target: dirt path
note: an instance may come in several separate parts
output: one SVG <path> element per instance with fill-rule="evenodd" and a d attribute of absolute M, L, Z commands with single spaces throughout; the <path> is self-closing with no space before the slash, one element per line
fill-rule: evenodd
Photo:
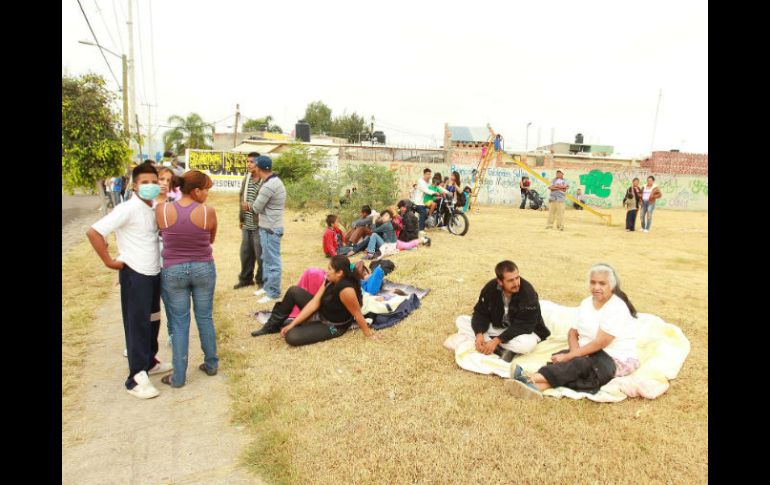
<path fill-rule="evenodd" d="M 160 383 L 160 376 L 151 376 L 151 380 L 161 393 L 157 398 L 142 401 L 125 392 L 123 382 L 127 373 L 127 360 L 123 357 L 124 339 L 120 307 L 119 288 L 115 287 L 107 301 L 97 310 L 88 345 L 89 351 L 82 368 L 86 380 L 80 400 L 82 405 L 78 414 L 63 417 L 68 421 L 63 438 L 64 443 L 75 443 L 62 448 L 62 484 L 82 485 L 97 484 L 230 484 L 234 485 L 263 484 L 237 467 L 237 456 L 248 438 L 246 432 L 235 428 L 228 421 L 227 371 L 223 370 L 217 376 L 209 377 L 196 368 L 203 358 L 195 325 L 191 324 L 189 362 L 186 385 L 178 390 Z M 92 215 L 82 215 L 72 218 L 62 232 L 64 255 L 66 234 L 70 245 L 83 241 L 85 230 L 102 214 L 94 209 Z M 171 348 L 166 344 L 167 335 L 164 316 L 159 339 L 160 347 L 158 357 L 164 361 L 171 361 Z"/>

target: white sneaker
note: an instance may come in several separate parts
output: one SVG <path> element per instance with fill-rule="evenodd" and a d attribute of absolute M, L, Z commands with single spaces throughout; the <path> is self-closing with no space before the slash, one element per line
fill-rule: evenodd
<path fill-rule="evenodd" d="M 123 356 L 127 358 L 127 349 L 125 348 L 124 347 Z"/>
<path fill-rule="evenodd" d="M 128 393 L 140 399 L 148 399 L 153 398 L 159 395 L 159 391 L 152 385 L 146 372 L 142 371 L 134 376 L 134 381 L 138 384 L 132 389 L 127 389 Z"/>
<path fill-rule="evenodd" d="M 257 296 L 261 296 L 265 294 L 266 292 L 267 291 L 263 288 L 260 289 L 254 292 L 254 295 Z"/>
<path fill-rule="evenodd" d="M 148 374 L 151 375 L 161 374 L 166 373 L 173 370 L 173 364 L 166 362 L 158 362 L 154 367 L 149 370 Z"/>
<path fill-rule="evenodd" d="M 265 304 L 270 303 L 276 301 L 276 299 L 270 298 L 270 297 L 266 295 L 257 301 L 257 304 Z"/>

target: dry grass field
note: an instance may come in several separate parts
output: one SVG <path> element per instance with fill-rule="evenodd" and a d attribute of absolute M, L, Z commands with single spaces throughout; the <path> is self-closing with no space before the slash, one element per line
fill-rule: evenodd
<path fill-rule="evenodd" d="M 612 211 L 615 226 L 604 226 L 595 215 L 567 209 L 564 232 L 544 229 L 547 213 L 489 206 L 470 216 L 470 231 L 464 238 L 432 230 L 433 246 L 399 254 L 392 258 L 398 267 L 389 279 L 432 289 L 419 310 L 393 328 L 382 331 L 380 341 L 365 341 L 357 330 L 333 341 L 301 348 L 289 348 L 277 334 L 253 339 L 248 333 L 259 326 L 248 314 L 258 309 L 252 289 L 232 290 L 239 272 L 237 198 L 229 194 L 212 194 L 208 203 L 217 208 L 221 228 L 214 249 L 218 275 L 215 309 L 222 373 L 228 377 L 233 423 L 247 427 L 254 440 L 241 454 L 243 464 L 272 484 L 389 484 L 558 483 L 699 484 L 707 481 L 708 421 L 708 214 L 656 210 L 652 233 L 626 233 L 623 228 L 624 211 Z M 631 399 L 615 404 L 547 398 L 539 402 L 513 400 L 504 390 L 500 377 L 476 375 L 460 369 L 441 342 L 455 330 L 454 321 L 458 314 L 469 314 L 483 284 L 493 277 L 493 266 L 502 259 L 513 259 L 543 299 L 574 307 L 587 295 L 586 272 L 590 264 L 604 260 L 617 268 L 625 290 L 640 312 L 655 314 L 680 327 L 693 344 L 691 353 L 668 392 L 656 400 Z M 63 415 L 78 412 L 77 389 L 84 384 L 78 374 L 94 312 L 114 284 L 116 275 L 105 270 L 86 241 L 69 251 L 62 268 L 63 340 L 62 385 Z M 305 267 L 327 265 L 321 249 L 322 213 L 295 222 L 296 214 L 287 214 L 282 250 L 284 291 L 297 281 Z M 196 342 L 191 342 L 190 361 L 197 362 L 200 352 Z"/>
<path fill-rule="evenodd" d="M 708 420 L 708 213 L 656 210 L 651 234 L 623 230 L 624 211 L 612 211 L 614 226 L 609 227 L 585 211 L 566 210 L 564 232 L 544 229 L 547 213 L 506 207 L 482 207 L 480 213 L 470 215 L 470 231 L 464 238 L 432 230 L 433 246 L 393 256 L 397 269 L 388 279 L 433 289 L 418 311 L 393 328 L 382 331 L 380 341 L 365 341 L 357 330 L 333 341 L 292 349 L 277 335 L 253 338 L 248 333 L 259 326 L 248 314 L 258 309 L 252 289 L 232 290 L 239 273 L 237 195 L 212 194 L 208 203 L 217 208 L 221 228 L 214 249 L 218 275 L 215 310 L 222 362 L 220 369 L 229 376 L 234 422 L 247 426 L 254 442 L 242 452 L 242 462 L 271 484 L 388 484 L 559 483 L 698 484 L 707 482 Z M 470 313 L 483 284 L 494 276 L 493 266 L 502 259 L 514 260 L 542 298 L 574 307 L 588 294 L 586 272 L 591 264 L 602 261 L 615 265 L 627 294 L 640 312 L 655 314 L 683 329 L 693 349 L 669 391 L 656 400 L 630 399 L 614 404 L 547 398 L 541 401 L 518 401 L 506 394 L 500 377 L 476 375 L 460 369 L 441 342 L 454 331 L 455 317 Z M 305 267 L 327 265 L 321 249 L 323 213 L 294 222 L 296 215 L 287 213 L 282 247 L 283 291 L 295 284 Z M 197 344 L 191 343 L 191 361 L 196 361 Z"/>

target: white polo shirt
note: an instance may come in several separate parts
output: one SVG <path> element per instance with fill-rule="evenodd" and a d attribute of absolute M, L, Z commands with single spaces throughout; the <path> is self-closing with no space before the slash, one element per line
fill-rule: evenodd
<path fill-rule="evenodd" d="M 626 304 L 618 296 L 613 294 L 600 310 L 596 310 L 593 305 L 592 297 L 588 297 L 581 302 L 578 314 L 577 322 L 573 327 L 578 331 L 579 337 L 578 343 L 582 347 L 594 340 L 599 329 L 615 337 L 609 345 L 603 349 L 608 355 L 619 360 L 630 358 L 638 358 L 636 345 L 637 331 L 637 322 L 631 315 Z"/>
<path fill-rule="evenodd" d="M 161 271 L 158 229 L 154 211 L 140 197 L 136 196 L 116 206 L 113 211 L 92 225 L 92 228 L 105 237 L 112 232 L 116 233 L 118 252 L 117 260 L 123 262 L 136 272 L 149 276 L 157 275 Z"/>

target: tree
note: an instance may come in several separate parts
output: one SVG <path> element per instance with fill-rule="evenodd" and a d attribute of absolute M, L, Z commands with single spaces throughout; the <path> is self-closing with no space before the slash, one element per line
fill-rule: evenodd
<path fill-rule="evenodd" d="M 332 127 L 331 109 L 321 101 L 316 101 L 309 104 L 306 108 L 304 119 L 311 127 L 311 133 L 316 134 L 327 133 L 331 131 Z"/>
<path fill-rule="evenodd" d="M 273 133 L 283 133 L 281 127 L 272 123 L 273 119 L 272 115 L 268 115 L 262 118 L 250 119 L 246 119 L 243 124 L 241 130 L 242 132 L 246 132 L 267 131 Z M 266 125 L 266 130 L 263 130 L 263 125 Z"/>
<path fill-rule="evenodd" d="M 333 120 L 331 134 L 341 138 L 345 138 L 350 142 L 357 142 L 361 140 L 367 140 L 371 138 L 370 128 L 366 123 L 363 117 L 358 115 L 355 112 L 350 115 L 343 115 Z"/>
<path fill-rule="evenodd" d="M 214 126 L 205 122 L 197 113 L 191 113 L 185 118 L 175 115 L 168 118 L 168 122 L 177 125 L 164 133 L 164 150 L 170 150 L 176 153 L 182 153 L 186 148 L 195 149 L 211 149 L 210 141 L 213 142 Z"/>
<path fill-rule="evenodd" d="M 112 104 L 117 96 L 107 90 L 104 78 L 94 74 L 88 74 L 81 77 L 62 76 L 62 187 L 71 194 L 77 189 L 94 192 L 98 180 L 122 174 L 130 162 L 130 151 L 127 141 L 122 133 L 118 113 L 113 111 Z"/>
<path fill-rule="evenodd" d="M 317 173 L 323 165 L 328 152 L 321 148 L 316 148 L 312 149 L 308 146 L 300 143 L 292 143 L 287 151 L 283 152 L 274 160 L 273 167 L 274 172 L 285 182 L 295 181 L 309 176 L 311 177 Z"/>

